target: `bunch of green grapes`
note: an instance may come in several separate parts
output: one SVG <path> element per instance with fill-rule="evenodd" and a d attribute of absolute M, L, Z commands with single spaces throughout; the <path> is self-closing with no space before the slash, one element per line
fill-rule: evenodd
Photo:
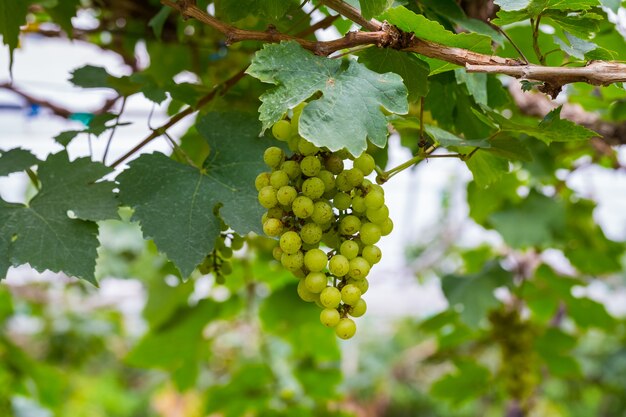
<path fill-rule="evenodd" d="M 325 326 L 334 328 L 337 335 L 343 339 L 350 339 L 356 332 L 356 325 L 352 318 L 361 317 L 368 307 L 362 298 L 369 286 L 367 278 L 372 266 L 380 261 L 382 254 L 376 243 L 393 229 L 382 187 L 365 178 L 374 171 L 375 161 L 367 152 L 354 159 L 346 151 L 334 152 L 318 147 L 297 135 L 298 108 L 291 120 L 281 120 L 274 125 L 272 131 L 276 138 L 287 142 L 294 154 L 287 156 L 280 147 L 269 147 L 264 154 L 264 161 L 272 172 L 262 172 L 256 179 L 259 203 L 268 210 L 262 217 L 264 234 L 279 239 L 279 244 L 274 250 L 274 258 L 300 279 L 296 292 L 304 301 L 314 302 L 322 308 L 320 320 Z M 344 159 L 353 159 L 353 168 L 344 168 Z"/>
<path fill-rule="evenodd" d="M 205 274 L 213 273 L 217 284 L 225 284 L 225 276 L 232 274 L 232 265 L 230 260 L 233 256 L 233 252 L 242 248 L 244 243 L 244 238 L 233 232 L 226 232 L 227 227 L 223 225 L 223 230 L 216 239 L 214 249 L 204 258 L 203 262 L 199 265 L 198 269 L 200 273 Z"/>

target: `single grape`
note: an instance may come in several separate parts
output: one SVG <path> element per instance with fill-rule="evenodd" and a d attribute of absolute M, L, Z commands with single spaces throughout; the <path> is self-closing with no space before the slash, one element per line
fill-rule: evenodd
<path fill-rule="evenodd" d="M 285 214 L 284 210 L 280 207 L 276 206 L 269 209 L 268 208 L 267 214 L 267 218 L 282 219 Z"/>
<path fill-rule="evenodd" d="M 277 170 L 272 173 L 270 177 L 270 185 L 276 189 L 278 189 L 289 184 L 289 178 L 288 174 L 284 171 L 280 170 Z"/>
<path fill-rule="evenodd" d="M 331 328 L 336 326 L 340 321 L 340 314 L 336 309 L 332 308 L 326 308 L 321 311 L 320 316 L 320 320 L 323 325 Z"/>
<path fill-rule="evenodd" d="M 341 298 L 344 303 L 348 305 L 354 305 L 361 297 L 361 291 L 355 285 L 351 284 L 346 284 L 341 290 Z"/>
<path fill-rule="evenodd" d="M 285 206 L 290 206 L 298 195 L 297 191 L 293 186 L 286 185 L 279 188 L 276 194 L 277 199 L 279 203 Z"/>
<path fill-rule="evenodd" d="M 306 288 L 305 281 L 306 280 L 300 280 L 297 287 L 297 292 L 301 299 L 307 302 L 314 302 L 319 299 L 319 295 L 310 291 Z"/>
<path fill-rule="evenodd" d="M 366 153 L 364 153 L 354 160 L 354 167 L 362 171 L 363 175 L 368 175 L 372 173 L 375 168 L 375 161 L 373 157 Z"/>
<path fill-rule="evenodd" d="M 314 209 L 311 218 L 314 222 L 321 225 L 326 224 L 331 221 L 334 215 L 331 205 L 324 201 L 319 201 L 314 204 Z"/>
<path fill-rule="evenodd" d="M 277 205 L 278 201 L 276 195 L 276 190 L 271 186 L 266 186 L 261 189 L 258 194 L 258 199 L 260 204 L 265 208 L 269 209 Z"/>
<path fill-rule="evenodd" d="M 367 209 L 377 209 L 383 206 L 384 202 L 384 194 L 377 191 L 370 191 L 365 195 L 364 200 Z"/>
<path fill-rule="evenodd" d="M 316 177 L 312 177 L 305 180 L 302 185 L 302 191 L 304 195 L 312 199 L 317 199 L 321 197 L 325 191 L 325 187 L 324 183 L 320 178 Z"/>
<path fill-rule="evenodd" d="M 339 174 L 338 174 L 335 180 L 335 185 L 338 190 L 344 192 L 349 192 L 353 187 L 350 183 L 348 176 L 347 171 L 343 171 Z"/>
<path fill-rule="evenodd" d="M 308 290 L 314 293 L 319 293 L 326 288 L 328 279 L 324 273 L 320 272 L 311 272 L 306 276 L 305 281 L 305 285 Z"/>
<path fill-rule="evenodd" d="M 274 137 L 280 141 L 287 141 L 291 136 L 292 128 L 290 122 L 286 120 L 281 120 L 277 122 L 272 126 L 272 133 Z"/>
<path fill-rule="evenodd" d="M 360 232 L 360 238 L 364 245 L 372 245 L 376 243 L 380 240 L 381 236 L 381 228 L 374 223 L 367 222 L 361 225 Z"/>
<path fill-rule="evenodd" d="M 357 257 L 359 252 L 359 245 L 355 242 L 351 240 L 345 240 L 341 245 L 339 249 L 340 250 L 340 254 L 344 256 L 349 260 L 351 260 Z"/>
<path fill-rule="evenodd" d="M 271 168 L 275 168 L 279 166 L 283 161 L 284 157 L 284 153 L 281 148 L 275 147 L 270 147 L 265 150 L 263 158 L 264 162 Z"/>
<path fill-rule="evenodd" d="M 366 213 L 366 217 L 372 222 L 381 225 L 389 218 L 389 210 L 387 206 L 383 205 L 378 209 L 367 209 Z"/>
<path fill-rule="evenodd" d="M 288 141 L 287 140 L 287 145 L 290 151 L 297 153 L 298 151 L 299 136 L 295 135 L 291 137 L 290 137 Z"/>
<path fill-rule="evenodd" d="M 349 185 L 351 189 L 361 185 L 362 182 L 364 178 L 363 172 L 357 168 L 354 168 L 344 171 L 345 174 Z"/>
<path fill-rule="evenodd" d="M 299 251 L 291 255 L 283 252 L 281 256 L 281 264 L 288 270 L 292 272 L 296 271 L 303 267 L 304 263 L 304 257 L 303 252 Z"/>
<path fill-rule="evenodd" d="M 280 168 L 282 171 L 286 172 L 290 179 L 293 180 L 297 179 L 301 174 L 300 166 L 298 162 L 289 160 L 283 162 Z"/>
<path fill-rule="evenodd" d="M 294 199 L 292 206 L 292 210 L 294 214 L 298 217 L 303 219 L 309 217 L 313 214 L 314 210 L 314 204 L 312 200 L 308 197 L 304 196 L 299 196 Z"/>
<path fill-rule="evenodd" d="M 358 232 L 361 226 L 361 222 L 359 218 L 354 215 L 347 215 L 340 220 L 339 227 L 339 232 L 343 235 L 352 235 Z"/>
<path fill-rule="evenodd" d="M 392 231 L 394 226 L 392 221 L 391 218 L 387 218 L 380 226 L 382 236 L 386 236 L 389 235 Z"/>
<path fill-rule="evenodd" d="M 281 237 L 279 242 L 280 246 L 284 253 L 289 254 L 295 254 L 300 250 L 302 243 L 301 239 L 297 232 L 293 231 L 286 231 Z"/>
<path fill-rule="evenodd" d="M 317 177 L 323 181 L 324 185 L 324 192 L 328 192 L 332 191 L 335 187 L 335 178 L 333 174 L 329 171 L 327 170 L 320 170 L 320 171 L 317 176 Z"/>
<path fill-rule="evenodd" d="M 283 252 L 279 245 L 273 248 L 272 254 L 274 259 L 280 262 L 283 254 Z"/>
<path fill-rule="evenodd" d="M 221 263 L 220 268 L 220 272 L 225 275 L 229 275 L 232 274 L 232 266 L 231 262 L 227 261 L 225 261 Z"/>
<path fill-rule="evenodd" d="M 324 164 L 326 169 L 335 175 L 337 175 L 343 171 L 344 167 L 343 159 L 334 154 L 331 154 L 325 158 Z"/>
<path fill-rule="evenodd" d="M 348 318 L 341 318 L 335 328 L 336 335 L 342 339 L 349 339 L 355 335 L 356 331 L 356 324 L 352 319 Z"/>
<path fill-rule="evenodd" d="M 236 251 L 242 249 L 245 242 L 243 237 L 237 234 L 233 234 L 231 240 L 231 248 Z"/>
<path fill-rule="evenodd" d="M 367 209 L 365 205 L 364 197 L 360 196 L 361 195 L 357 195 L 352 198 L 352 202 L 351 203 L 353 212 L 358 214 L 365 213 Z"/>
<path fill-rule="evenodd" d="M 334 308 L 338 307 L 341 301 L 341 292 L 335 287 L 325 287 L 320 294 L 320 301 L 323 306 L 327 308 Z"/>
<path fill-rule="evenodd" d="M 365 301 L 361 297 L 349 310 L 349 314 L 354 317 L 360 317 L 364 315 L 367 309 L 367 305 Z"/>
<path fill-rule="evenodd" d="M 380 249 L 374 245 L 366 245 L 362 251 L 362 256 L 370 265 L 374 265 L 380 261 L 382 257 L 382 253 Z"/>
<path fill-rule="evenodd" d="M 349 260 L 345 256 L 341 255 L 334 255 L 329 262 L 329 270 L 334 276 L 341 277 L 345 275 L 349 272 Z"/>
<path fill-rule="evenodd" d="M 352 200 L 350 196 L 348 194 L 341 192 L 342 193 L 337 193 L 334 197 L 333 201 L 333 205 L 339 210 L 345 210 L 349 208 L 351 204 Z"/>
<path fill-rule="evenodd" d="M 320 242 L 323 233 L 321 228 L 318 224 L 314 223 L 306 223 L 302 228 L 300 232 L 300 236 L 302 241 L 310 245 L 314 245 Z"/>
<path fill-rule="evenodd" d="M 369 263 L 362 257 L 356 257 L 350 261 L 350 268 L 348 274 L 349 277 L 360 280 L 365 278 L 369 273 L 371 267 Z"/>
<path fill-rule="evenodd" d="M 319 148 L 310 142 L 303 138 L 300 138 L 298 144 L 298 149 L 299 153 L 305 156 L 315 155 L 318 151 L 319 153 Z"/>
<path fill-rule="evenodd" d="M 349 284 L 356 286 L 361 292 L 361 295 L 365 294 L 367 291 L 369 287 L 369 281 L 366 279 L 362 279 L 358 280 L 351 278 L 349 278 L 346 282 Z"/>
<path fill-rule="evenodd" d="M 304 256 L 304 264 L 307 269 L 312 272 L 318 272 L 323 270 L 326 266 L 328 259 L 326 254 L 323 250 L 316 248 L 307 251 Z"/>
<path fill-rule="evenodd" d="M 259 191 L 263 188 L 270 185 L 270 173 L 266 172 L 262 172 L 256 177 L 255 182 L 255 187 L 257 191 Z"/>
<path fill-rule="evenodd" d="M 283 224 L 280 220 L 272 218 L 268 218 L 263 224 L 263 231 L 267 236 L 274 237 L 278 236 L 282 233 L 283 229 Z"/>
<path fill-rule="evenodd" d="M 321 164 L 319 160 L 316 156 L 306 156 L 300 163 L 300 168 L 302 172 L 305 176 L 311 177 L 315 176 L 319 173 L 321 168 Z"/>

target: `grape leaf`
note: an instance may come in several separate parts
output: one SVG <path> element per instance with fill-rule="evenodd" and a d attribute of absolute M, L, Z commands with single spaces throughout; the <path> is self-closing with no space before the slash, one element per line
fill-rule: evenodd
<path fill-rule="evenodd" d="M 130 76 L 116 77 L 108 73 L 105 68 L 91 65 L 86 65 L 73 71 L 69 81 L 75 85 L 84 88 L 110 88 L 115 90 L 124 96 L 128 96 L 136 93 L 143 86 L 139 83 L 134 82 Z"/>
<path fill-rule="evenodd" d="M 449 400 L 454 404 L 460 404 L 467 400 L 474 398 L 478 398 L 488 389 L 489 385 L 490 373 L 488 369 L 474 362 L 466 360 L 458 360 L 455 364 L 457 368 L 456 372 L 451 374 L 447 374 L 432 384 L 430 392 L 433 396 Z"/>
<path fill-rule="evenodd" d="M 0 1 L 0 33 L 4 44 L 8 45 L 9 49 L 9 70 L 11 71 L 13 63 L 13 52 L 18 45 L 20 29 L 20 26 L 25 23 L 29 2 L 25 0 Z"/>
<path fill-rule="evenodd" d="M 595 43 L 586 41 L 579 38 L 567 32 L 564 33 L 569 43 L 569 45 L 559 37 L 555 36 L 554 41 L 560 46 L 561 50 L 571 56 L 581 60 L 585 59 L 585 54 L 594 50 L 598 47 Z"/>
<path fill-rule="evenodd" d="M 114 184 L 106 181 L 95 182 L 112 171 L 102 164 L 93 162 L 86 157 L 70 161 L 65 151 L 49 156 L 40 166 L 38 175 L 41 182 L 41 190 L 30 202 L 28 206 L 8 203 L 0 200 L 0 246 L 13 265 L 28 263 L 34 268 L 41 271 L 48 269 L 55 272 L 62 271 L 95 283 L 94 272 L 98 246 L 97 227 L 94 221 L 117 217 L 117 205 L 113 192 Z M 0 262 L 0 272 L 4 272 L 3 268 L 7 258 Z"/>
<path fill-rule="evenodd" d="M 159 12 L 151 18 L 149 22 L 148 21 L 148 26 L 152 28 L 155 36 L 159 40 L 161 40 L 162 31 L 165 23 L 173 9 L 167 6 L 163 6 Z"/>
<path fill-rule="evenodd" d="M 47 6 L 46 9 L 56 24 L 57 22 L 70 38 L 73 36 L 73 30 L 72 19 L 76 14 L 77 8 L 80 4 L 80 0 L 58 0 L 54 6 L 52 7 Z"/>
<path fill-rule="evenodd" d="M 367 148 L 367 137 L 378 147 L 385 146 L 387 135 L 387 120 L 381 106 L 390 112 L 404 114 L 408 112 L 407 91 L 399 75 L 390 73 L 379 74 L 354 61 L 350 62 L 347 69 L 343 69 L 340 61 L 317 56 L 306 51 L 294 42 L 286 42 L 278 45 L 267 45 L 256 54 L 250 66 L 246 72 L 264 82 L 276 84 L 276 88 L 272 89 L 261 96 L 260 117 L 264 130 L 282 118 L 287 111 L 318 92 L 322 92 L 322 98 L 313 100 L 303 109 L 299 124 L 299 134 L 319 147 L 326 147 L 333 151 L 345 148 L 357 157 Z"/>
<path fill-rule="evenodd" d="M 254 179 L 264 168 L 261 156 L 267 143 L 257 137 L 261 127 L 255 117 L 240 113 L 209 113 L 200 119 L 196 126 L 199 133 L 208 141 L 211 151 L 202 169 L 176 162 L 162 153 L 146 154 L 131 162 L 130 167 L 119 176 L 120 190 L 120 200 L 135 209 L 134 219 L 140 220 L 145 238 L 152 238 L 159 249 L 169 257 L 186 278 L 213 248 L 220 230 L 219 221 L 212 212 L 219 203 L 223 204 L 220 214 L 228 225 L 240 234 L 245 234 L 251 231 L 261 233 L 259 224 L 263 211 L 257 200 L 257 193 L 254 187 Z"/>
<path fill-rule="evenodd" d="M 507 285 L 511 280 L 511 273 L 503 269 L 496 263 L 492 262 L 484 266 L 483 270 L 478 273 L 464 276 L 454 275 L 447 275 L 442 278 L 442 289 L 451 306 L 460 305 L 464 306 L 460 314 L 462 321 L 471 327 L 478 327 L 482 319 L 486 317 L 487 311 L 498 304 L 498 302 L 493 293 L 496 288 Z"/>
<path fill-rule="evenodd" d="M 14 148 L 0 153 L 0 176 L 5 176 L 15 172 L 23 171 L 39 163 L 38 158 L 33 155 L 30 151 L 19 148 Z"/>
<path fill-rule="evenodd" d="M 359 0 L 360 5 L 362 14 L 365 19 L 370 19 L 379 15 L 386 9 L 388 8 L 393 1 L 385 0 Z"/>
<path fill-rule="evenodd" d="M 499 6 L 501 10 L 510 11 L 516 10 L 520 10 L 526 8 L 530 1 L 531 0 L 494 0 L 494 3 Z"/>
<path fill-rule="evenodd" d="M 488 148 L 492 145 L 485 139 L 468 140 L 455 135 L 447 131 L 431 125 L 425 125 L 424 129 L 426 132 L 433 140 L 437 144 L 444 147 L 459 146 L 466 146 L 484 148 Z"/>
<path fill-rule="evenodd" d="M 239 20 L 251 15 L 259 16 L 264 16 L 273 20 L 277 20 L 283 17 L 290 8 L 296 4 L 294 0 L 215 0 L 216 15 L 231 22 Z"/>
<path fill-rule="evenodd" d="M 381 74 L 389 72 L 393 72 L 401 76 L 407 88 L 409 101 L 414 101 L 428 94 L 428 77 L 430 69 L 427 63 L 420 59 L 414 54 L 395 50 L 390 48 L 367 48 L 359 57 L 359 61 L 372 70 Z"/>
<path fill-rule="evenodd" d="M 478 151 L 465 161 L 468 168 L 472 173 L 475 183 L 481 187 L 486 187 L 500 180 L 501 177 L 508 172 L 509 166 L 508 161 L 486 152 Z"/>
<path fill-rule="evenodd" d="M 473 33 L 466 33 L 456 34 L 446 29 L 439 23 L 417 14 L 401 6 L 387 10 L 380 17 L 397 26 L 402 30 L 408 32 L 413 32 L 418 38 L 449 46 L 467 49 L 477 52 L 489 54 L 493 51 L 491 45 L 492 40 L 490 37 Z"/>

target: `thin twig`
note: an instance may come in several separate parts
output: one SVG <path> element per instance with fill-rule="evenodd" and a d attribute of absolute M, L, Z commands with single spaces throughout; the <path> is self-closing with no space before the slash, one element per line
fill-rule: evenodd
<path fill-rule="evenodd" d="M 114 135 L 119 124 L 120 119 L 124 111 L 127 99 L 125 96 L 122 100 L 121 107 L 117 116 L 115 123 L 112 128 L 110 135 L 107 142 L 103 156 L 102 161 L 103 164 L 106 164 L 106 158 L 108 154 Z"/>

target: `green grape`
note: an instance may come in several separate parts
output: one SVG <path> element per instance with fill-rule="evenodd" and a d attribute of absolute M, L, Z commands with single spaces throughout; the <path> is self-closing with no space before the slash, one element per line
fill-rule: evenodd
<path fill-rule="evenodd" d="M 369 263 L 362 257 L 357 257 L 353 259 L 349 262 L 350 268 L 348 274 L 349 277 L 360 280 L 365 278 L 369 273 L 371 267 Z"/>
<path fill-rule="evenodd" d="M 270 173 L 266 172 L 262 172 L 256 177 L 255 182 L 255 187 L 257 191 L 259 191 L 263 188 L 270 185 Z"/>
<path fill-rule="evenodd" d="M 347 215 L 340 220 L 339 227 L 339 232 L 343 235 L 352 235 L 358 232 L 361 226 L 361 222 L 359 218 L 354 215 Z"/>
<path fill-rule="evenodd" d="M 309 271 L 314 272 L 318 272 L 323 270 L 326 266 L 328 259 L 326 254 L 323 250 L 316 248 L 307 251 L 304 256 L 304 265 Z"/>
<path fill-rule="evenodd" d="M 314 204 L 314 209 L 311 218 L 315 223 L 321 225 L 326 224 L 331 221 L 334 215 L 331 205 L 324 201 L 319 201 Z"/>
<path fill-rule="evenodd" d="M 297 196 L 297 191 L 293 186 L 286 185 L 279 188 L 276 194 L 277 199 L 279 203 L 285 206 L 290 206 L 293 202 Z"/>
<path fill-rule="evenodd" d="M 298 151 L 299 136 L 295 135 L 291 137 L 290 137 L 288 141 L 287 140 L 287 145 L 290 151 L 297 153 Z"/>
<path fill-rule="evenodd" d="M 231 248 L 236 251 L 242 249 L 245 241 L 243 237 L 237 234 L 233 234 L 231 240 Z"/>
<path fill-rule="evenodd" d="M 312 199 L 317 199 L 321 197 L 325 191 L 325 187 L 324 183 L 320 178 L 316 177 L 312 177 L 305 180 L 302 185 L 302 191 L 304 195 Z"/>
<path fill-rule="evenodd" d="M 283 161 L 284 157 L 284 153 L 281 148 L 275 147 L 270 147 L 265 150 L 264 154 L 263 159 L 266 165 L 267 165 L 271 168 L 275 168 L 279 166 Z"/>
<path fill-rule="evenodd" d="M 365 301 L 361 297 L 349 310 L 349 314 L 353 317 L 360 317 L 364 315 L 367 309 L 367 305 Z"/>
<path fill-rule="evenodd" d="M 336 187 L 339 191 L 348 192 L 354 188 L 350 183 L 347 171 L 344 171 L 337 175 L 337 176 L 335 180 L 335 185 Z"/>
<path fill-rule="evenodd" d="M 361 291 L 355 285 L 351 284 L 346 284 L 341 290 L 341 298 L 343 302 L 348 305 L 352 305 L 356 304 L 361 297 Z"/>
<path fill-rule="evenodd" d="M 363 153 L 363 154 L 354 160 L 354 167 L 359 169 L 364 175 L 369 175 L 374 171 L 375 167 L 375 161 L 373 157 L 367 153 Z"/>
<path fill-rule="evenodd" d="M 305 285 L 308 290 L 313 293 L 319 293 L 326 288 L 328 279 L 326 275 L 322 272 L 311 272 L 306 276 L 305 281 Z"/>
<path fill-rule="evenodd" d="M 301 174 L 300 166 L 298 162 L 289 160 L 283 162 L 280 168 L 282 171 L 286 172 L 290 179 L 293 180 L 297 179 Z"/>
<path fill-rule="evenodd" d="M 360 232 L 360 238 L 364 245 L 372 245 L 376 243 L 380 240 L 381 236 L 381 228 L 374 223 L 367 222 L 361 225 Z"/>
<path fill-rule="evenodd" d="M 367 209 L 366 213 L 366 217 L 372 222 L 381 225 L 389 218 L 389 210 L 387 206 L 383 205 L 378 209 Z"/>
<path fill-rule="evenodd" d="M 349 284 L 356 286 L 361 292 L 361 295 L 365 294 L 369 288 L 369 281 L 366 279 L 362 279 L 358 280 L 351 278 L 350 278 L 346 281 L 348 285 Z"/>
<path fill-rule="evenodd" d="M 388 217 L 380 226 L 382 236 L 386 236 L 390 234 L 392 231 L 394 226 L 392 220 Z"/>
<path fill-rule="evenodd" d="M 321 179 L 324 184 L 324 191 L 325 193 L 330 192 L 335 189 L 335 178 L 333 174 L 329 171 L 327 170 L 320 170 L 320 171 L 317 176 L 317 177 Z"/>
<path fill-rule="evenodd" d="M 315 176 L 319 173 L 321 168 L 321 164 L 319 160 L 316 156 L 306 156 L 300 163 L 300 168 L 302 172 L 305 176 L 311 177 Z"/>
<path fill-rule="evenodd" d="M 299 251 L 291 255 L 283 252 L 281 256 L 281 264 L 288 270 L 293 272 L 298 270 L 303 267 L 304 263 L 304 257 L 303 252 Z"/>
<path fill-rule="evenodd" d="M 327 308 L 334 308 L 338 307 L 341 301 L 341 292 L 335 287 L 326 287 L 321 291 L 320 296 L 320 301 L 323 306 Z"/>
<path fill-rule="evenodd" d="M 289 178 L 288 174 L 284 171 L 280 170 L 277 170 L 272 173 L 270 177 L 270 185 L 276 189 L 278 189 L 289 184 Z"/>
<path fill-rule="evenodd" d="M 375 190 L 374 190 L 367 193 L 364 198 L 365 206 L 369 209 L 377 209 L 383 206 L 384 202 L 384 194 Z"/>
<path fill-rule="evenodd" d="M 272 255 L 275 260 L 280 262 L 283 254 L 283 252 L 280 246 L 275 246 L 272 251 Z"/>
<path fill-rule="evenodd" d="M 299 196 L 295 198 L 292 204 L 292 210 L 294 214 L 298 217 L 302 219 L 310 217 L 313 213 L 315 208 L 313 201 L 309 197 L 303 196 Z"/>
<path fill-rule="evenodd" d="M 220 272 L 225 275 L 229 275 L 232 274 L 232 265 L 230 262 L 226 261 L 224 261 L 220 266 Z"/>
<path fill-rule="evenodd" d="M 353 212 L 360 214 L 366 212 L 367 208 L 365 205 L 364 197 L 357 195 L 352 198 L 352 202 L 351 203 Z"/>
<path fill-rule="evenodd" d="M 299 153 L 305 156 L 315 155 L 315 154 L 319 152 L 319 148 L 310 142 L 303 138 L 300 138 L 298 144 L 298 149 Z"/>
<path fill-rule="evenodd" d="M 227 246 L 225 247 L 220 249 L 220 251 L 219 251 L 221 256 L 226 259 L 232 258 L 233 254 L 233 249 Z"/>
<path fill-rule="evenodd" d="M 293 231 L 286 231 L 281 237 L 279 242 L 280 246 L 284 253 L 289 254 L 295 254 L 300 250 L 302 243 L 301 239 L 297 232 Z"/>
<path fill-rule="evenodd" d="M 343 193 L 337 193 L 334 198 L 333 201 L 334 206 L 339 210 L 345 210 L 349 208 L 351 204 L 352 200 L 350 196 L 348 194 L 341 192 Z"/>
<path fill-rule="evenodd" d="M 310 245 L 314 245 L 320 242 L 323 233 L 321 228 L 318 224 L 314 223 L 306 223 L 302 228 L 300 232 L 300 236 L 303 242 Z"/>
<path fill-rule="evenodd" d="M 333 153 L 325 158 L 324 167 L 329 171 L 335 175 L 337 175 L 342 172 L 344 168 L 344 164 L 343 159 Z"/>
<path fill-rule="evenodd" d="M 266 186 L 261 189 L 258 194 L 258 199 L 260 204 L 265 208 L 269 209 L 277 205 L 278 201 L 276 197 L 276 190 L 270 186 Z"/>
<path fill-rule="evenodd" d="M 267 218 L 282 219 L 285 214 L 284 210 L 280 207 L 276 206 L 269 209 L 268 208 L 267 214 Z"/>
<path fill-rule="evenodd" d="M 339 249 L 340 253 L 344 256 L 349 260 L 351 260 L 357 257 L 359 252 L 359 246 L 356 242 L 349 240 L 345 240 L 341 245 Z"/>
<path fill-rule="evenodd" d="M 349 339 L 355 335 L 356 331 L 356 324 L 352 319 L 348 318 L 341 318 L 338 323 L 335 327 L 335 331 L 336 335 L 342 339 Z"/>
<path fill-rule="evenodd" d="M 226 281 L 224 276 L 221 272 L 223 271 L 216 272 L 215 283 L 219 285 L 224 285 Z"/>
<path fill-rule="evenodd" d="M 320 322 L 325 326 L 331 328 L 336 326 L 340 321 L 340 314 L 336 309 L 332 308 L 326 308 L 321 311 L 320 316 Z"/>
<path fill-rule="evenodd" d="M 305 284 L 305 280 L 300 280 L 297 287 L 297 292 L 301 299 L 307 302 L 314 302 L 319 299 L 319 295 L 315 293 L 313 293 L 307 289 Z"/>
<path fill-rule="evenodd" d="M 349 272 L 349 260 L 345 256 L 341 255 L 334 255 L 329 262 L 329 270 L 334 276 L 341 277 L 345 275 Z"/>
<path fill-rule="evenodd" d="M 362 256 L 370 265 L 374 265 L 380 261 L 382 257 L 382 253 L 380 249 L 374 245 L 366 245 L 362 251 Z"/>
<path fill-rule="evenodd" d="M 274 237 L 278 236 L 282 233 L 284 225 L 280 220 L 272 218 L 268 218 L 263 224 L 263 231 L 267 236 Z"/>
<path fill-rule="evenodd" d="M 291 123 L 286 120 L 281 120 L 277 122 L 272 126 L 272 133 L 274 137 L 280 141 L 286 141 L 290 138 L 292 134 L 292 130 Z"/>
<path fill-rule="evenodd" d="M 350 187 L 349 189 L 356 188 L 354 187 L 360 186 L 364 178 L 363 172 L 357 168 L 353 168 L 348 170 L 344 171 L 348 183 Z"/>

